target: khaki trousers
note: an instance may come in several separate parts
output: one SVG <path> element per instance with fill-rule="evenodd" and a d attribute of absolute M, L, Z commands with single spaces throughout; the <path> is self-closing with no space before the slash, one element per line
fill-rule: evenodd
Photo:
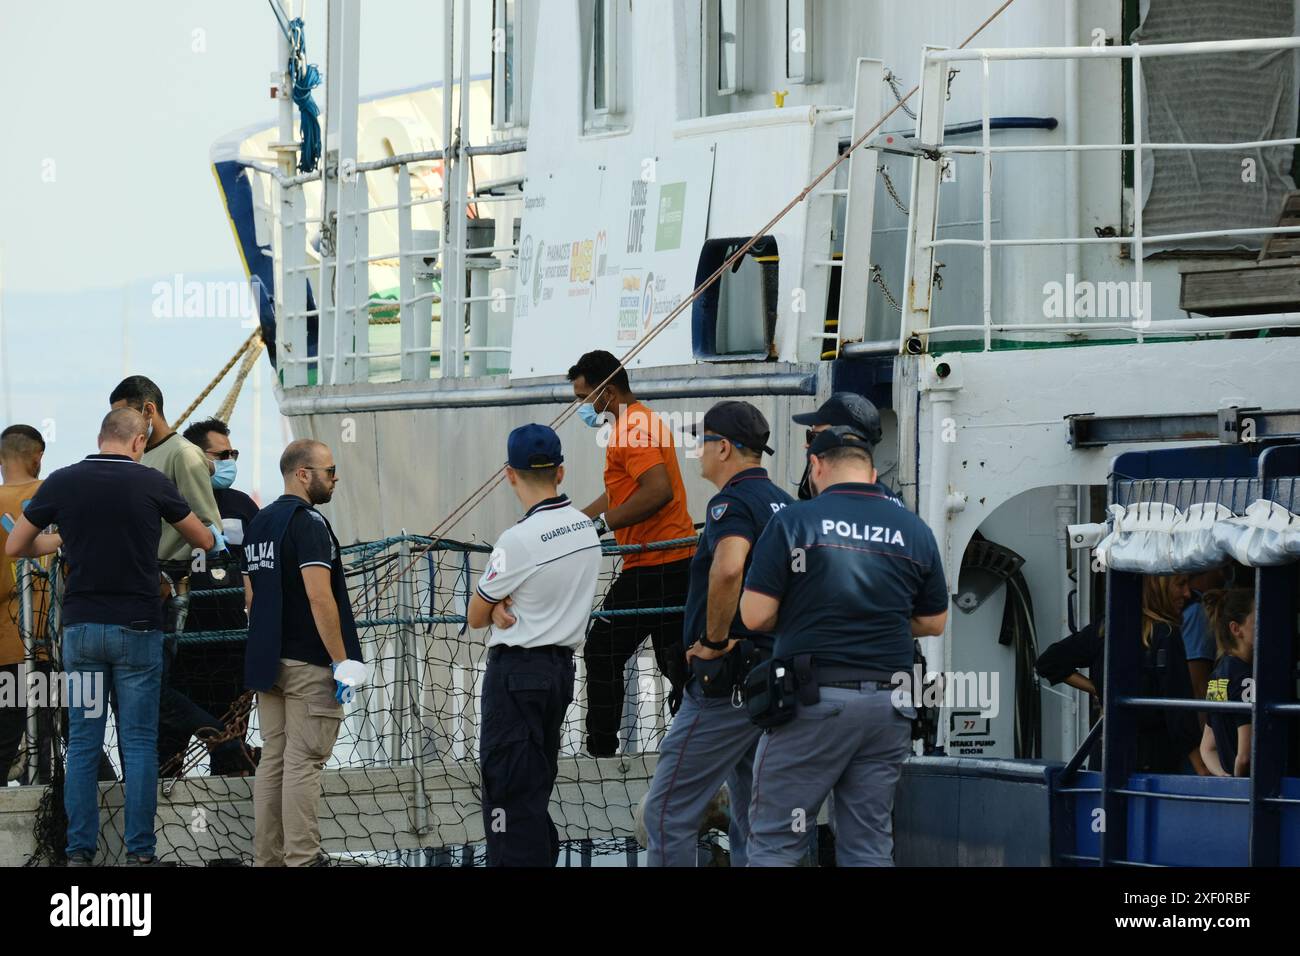
<path fill-rule="evenodd" d="M 255 776 L 254 795 L 255 828 L 254 843 L 255 866 L 305 866 L 314 864 L 320 856 L 320 835 L 318 813 L 321 794 L 321 772 L 336 742 L 344 710 L 334 697 L 335 683 L 330 668 L 282 659 L 274 687 L 256 695 L 263 750 Z"/>

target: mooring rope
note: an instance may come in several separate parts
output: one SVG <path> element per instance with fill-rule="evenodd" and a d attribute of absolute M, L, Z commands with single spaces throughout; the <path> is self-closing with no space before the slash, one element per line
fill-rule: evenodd
<path fill-rule="evenodd" d="M 238 372 L 228 394 L 214 416 L 223 422 L 229 422 L 243 385 L 245 381 L 263 352 L 264 344 L 260 338 L 248 346 Z"/>
<path fill-rule="evenodd" d="M 181 425 L 185 423 L 198 407 L 224 378 L 245 353 L 257 343 L 259 350 L 261 345 L 261 330 L 259 326 L 240 347 L 199 395 L 184 411 L 179 417 L 170 423 L 173 429 L 179 430 Z"/>

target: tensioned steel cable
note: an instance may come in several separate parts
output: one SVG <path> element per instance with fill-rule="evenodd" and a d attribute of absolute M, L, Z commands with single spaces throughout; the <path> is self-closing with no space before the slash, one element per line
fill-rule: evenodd
<path fill-rule="evenodd" d="M 618 366 L 606 379 L 592 387 L 592 394 L 604 387 L 661 332 L 665 329 L 738 262 L 787 215 L 864 143 L 920 89 L 917 83 L 819 174 L 765 225 L 746 242 L 738 248 L 686 298 L 650 329 L 648 333 L 621 358 Z M 435 526 L 428 535 L 436 542 L 452 529 L 487 497 L 505 477 L 503 465 Z M 956 49 L 964 49 L 1009 7 L 1015 0 L 1004 0 Z M 554 428 L 568 420 L 582 403 L 576 398 L 549 423 Z M 406 575 L 420 558 L 422 554 L 413 556 L 399 574 Z M 377 597 L 382 599 L 391 584 L 393 576 L 389 575 Z"/>

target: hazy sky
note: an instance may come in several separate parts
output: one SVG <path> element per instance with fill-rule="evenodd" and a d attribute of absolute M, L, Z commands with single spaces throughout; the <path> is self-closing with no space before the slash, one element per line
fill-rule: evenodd
<path fill-rule="evenodd" d="M 238 261 L 208 162 L 210 146 L 232 130 L 275 117 L 275 103 L 269 99 L 270 74 L 278 68 L 275 19 L 265 0 L 64 0 L 56 5 L 5 0 L 0 3 L 0 204 L 6 290 L 38 291 L 117 286 L 136 278 L 237 268 Z M 439 80 L 442 71 L 441 0 L 364 0 L 362 22 L 361 91 L 367 93 Z M 305 17 L 309 59 L 324 67 L 326 50 L 325 1 L 311 0 Z M 474 0 L 476 27 L 489 25 L 490 0 Z"/>
<path fill-rule="evenodd" d="M 56 4 L 0 0 L 0 301 L 5 331 L 0 366 L 0 427 L 16 421 L 56 423 L 45 471 L 94 452 L 94 436 L 112 387 L 129 371 L 150 375 L 162 386 L 171 418 L 191 401 L 250 333 L 236 319 L 160 320 L 151 315 L 151 284 L 179 273 L 190 280 L 242 279 L 242 269 L 209 162 L 209 148 L 231 131 L 276 118 L 269 77 L 277 70 L 277 25 L 266 0 L 64 0 Z M 361 94 L 441 80 L 443 3 L 438 0 L 364 0 L 361 28 Z M 275 495 L 283 430 L 269 386 L 271 367 L 264 365 L 262 487 Z M 326 0 L 310 0 L 305 12 L 308 59 L 326 68 Z M 491 0 L 471 0 L 477 40 L 471 70 L 487 70 Z M 232 423 L 240 450 L 251 451 L 251 399 L 244 395 Z M 238 488 L 251 489 L 251 464 L 243 460 Z M 223 385 L 200 411 L 213 411 L 227 389 Z"/>

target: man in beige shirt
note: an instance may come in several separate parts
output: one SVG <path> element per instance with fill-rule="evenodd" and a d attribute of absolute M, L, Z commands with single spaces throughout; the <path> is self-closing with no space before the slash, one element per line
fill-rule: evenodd
<path fill-rule="evenodd" d="M 164 417 L 163 396 L 158 386 L 146 376 L 134 375 L 122 380 L 109 396 L 112 409 L 128 407 L 140 412 L 147 424 L 146 448 L 139 462 L 170 478 L 194 514 L 214 533 L 214 553 L 225 549 L 220 512 L 213 493 L 209 461 L 204 451 L 175 431 Z M 170 598 L 193 569 L 197 553 L 175 528 L 164 521 L 157 554 L 160 571 L 168 578 L 168 589 L 162 592 L 164 642 L 159 721 L 159 766 L 165 768 L 188 747 L 190 739 L 201 735 L 202 728 L 221 727 L 220 715 L 209 714 L 173 685 L 171 675 L 179 650 L 176 632 L 184 629 L 179 607 Z"/>
<path fill-rule="evenodd" d="M 145 416 L 148 429 L 148 439 L 141 463 L 160 471 L 172 481 L 203 524 L 221 529 L 221 516 L 212 491 L 209 463 L 204 452 L 175 431 L 164 417 L 163 396 L 158 386 L 146 376 L 134 375 L 123 380 L 110 395 L 110 408 L 131 407 Z M 191 561 L 192 548 L 173 527 L 164 523 L 158 554 L 159 561 Z"/>

